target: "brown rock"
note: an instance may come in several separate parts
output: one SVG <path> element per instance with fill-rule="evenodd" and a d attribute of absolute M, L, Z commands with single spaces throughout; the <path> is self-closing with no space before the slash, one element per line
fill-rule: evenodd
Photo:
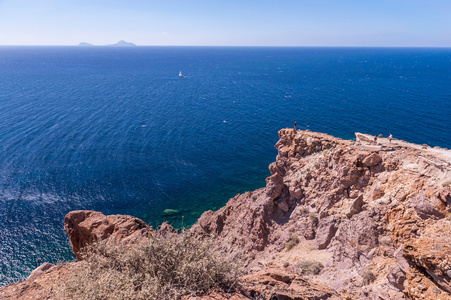
<path fill-rule="evenodd" d="M 372 153 L 363 159 L 362 164 L 367 167 L 373 167 L 379 164 L 382 160 L 381 156 L 375 153 Z"/>
<path fill-rule="evenodd" d="M 323 218 L 319 221 L 317 230 L 316 231 L 315 243 L 314 243 L 318 250 L 319 249 L 325 249 L 329 244 L 335 234 L 337 229 L 335 225 L 335 221 L 334 216 L 328 216 L 330 217 Z"/>
<path fill-rule="evenodd" d="M 423 219 L 432 218 L 436 219 L 444 217 L 444 215 L 435 207 L 434 202 L 433 204 L 434 199 L 429 199 L 424 193 L 420 193 L 422 194 L 417 195 L 411 199 L 412 204 L 415 210 L 419 216 Z"/>
<path fill-rule="evenodd" d="M 163 236 L 173 235 L 177 234 L 177 230 L 171 226 L 168 222 L 163 222 L 158 230 L 158 235 Z"/>
<path fill-rule="evenodd" d="M 347 217 L 349 218 L 355 214 L 356 214 L 360 213 L 365 202 L 363 200 L 363 196 L 361 195 L 359 195 L 352 203 L 350 207 L 348 212 L 346 214 Z"/>
<path fill-rule="evenodd" d="M 319 299 L 326 299 L 335 300 L 342 299 L 336 292 L 331 289 L 321 285 L 309 282 L 290 270 L 285 268 L 271 267 L 273 268 L 267 268 L 254 274 L 248 276 L 244 276 L 241 281 L 242 288 L 245 292 L 246 295 L 253 299 L 280 299 L 286 300 Z"/>
<path fill-rule="evenodd" d="M 405 273 L 408 271 L 409 267 L 409 262 L 404 258 L 403 254 L 403 250 L 404 246 L 402 244 L 394 253 L 394 257 L 399 268 Z"/>
<path fill-rule="evenodd" d="M 398 267 L 394 267 L 390 269 L 390 273 L 387 276 L 387 278 L 390 284 L 394 287 L 400 291 L 403 291 L 404 289 L 404 285 L 403 285 L 406 278 L 405 273 Z"/>
<path fill-rule="evenodd" d="M 369 217 L 368 213 L 360 213 L 362 214 L 355 215 L 349 220 L 344 222 L 339 228 L 334 240 L 334 247 L 335 261 L 341 265 L 346 266 L 353 266 L 362 264 L 362 262 L 368 262 L 371 258 L 369 254 L 371 250 L 378 246 L 378 239 L 379 233 L 375 221 Z"/>
<path fill-rule="evenodd" d="M 44 263 L 34 270 L 33 271 L 27 279 L 29 281 L 33 281 L 37 278 L 42 275 L 56 265 L 46 262 L 44 262 Z"/>
<path fill-rule="evenodd" d="M 153 229 L 141 220 L 132 216 L 120 215 L 114 215 L 106 216 L 99 212 L 78 210 L 70 212 L 66 215 L 64 228 L 69 238 L 72 249 L 78 260 L 82 259 L 79 253 L 82 248 L 94 242 L 107 239 L 111 241 L 127 244 L 132 244 L 140 241 L 142 238 L 154 233 Z"/>

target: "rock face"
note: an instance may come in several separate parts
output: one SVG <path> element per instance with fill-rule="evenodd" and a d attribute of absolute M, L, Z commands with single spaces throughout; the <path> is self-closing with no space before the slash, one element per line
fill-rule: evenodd
<path fill-rule="evenodd" d="M 121 215 L 114 215 L 106 216 L 99 212 L 78 210 L 70 212 L 66 215 L 64 222 L 64 228 L 68 236 L 74 253 L 79 261 L 83 258 L 80 255 L 80 250 L 87 245 L 100 240 L 109 240 L 119 242 L 126 244 L 132 244 L 137 242 L 144 237 L 154 233 L 153 229 L 140 219 L 131 216 Z"/>
<path fill-rule="evenodd" d="M 280 265 L 287 265 L 294 270 L 297 263 L 304 260 L 316 260 L 325 266 L 319 274 L 311 275 L 315 281 L 334 288 L 346 299 L 437 299 L 437 295 L 444 299 L 450 298 L 450 278 L 447 274 L 451 268 L 449 248 L 451 235 L 451 217 L 444 217 L 451 212 L 451 152 L 445 149 L 427 148 L 397 140 L 390 142 L 380 136 L 374 143 L 374 137 L 358 133 L 356 137 L 357 142 L 342 140 L 325 134 L 289 129 L 281 129 L 276 147 L 278 151 L 277 160 L 269 166 L 271 176 L 267 178 L 266 188 L 236 196 L 229 201 L 226 206 L 215 212 L 206 212 L 190 230 L 192 235 L 212 234 L 217 236 L 218 251 L 243 259 L 250 273 L 261 270 L 266 264 L 276 262 Z M 287 251 L 285 246 L 294 234 L 300 239 L 299 245 Z"/>
<path fill-rule="evenodd" d="M 424 147 L 392 139 L 392 143 L 380 136 L 376 142 L 373 136 L 357 133 L 355 141 L 342 140 L 325 134 L 291 129 L 281 129 L 276 147 L 278 151 L 277 160 L 268 166 L 271 174 L 266 180 L 266 187 L 232 197 L 225 206 L 217 211 L 206 211 L 185 234 L 197 239 L 207 235 L 215 237 L 217 254 L 241 261 L 247 274 L 239 279 L 242 289 L 233 295 L 213 294 L 191 299 L 414 299 L 451 299 L 451 189 L 451 150 Z M 138 219 L 127 216 L 107 216 L 91 211 L 75 211 L 66 216 L 65 227 L 75 254 L 88 244 L 100 239 L 132 244 L 154 231 Z M 57 272 L 69 272 L 59 266 L 37 272 L 33 279 L 0 289 L 0 297 L 23 294 L 25 284 L 38 295 L 36 285 L 38 281 L 43 291 L 49 291 L 50 284 L 44 279 Z M 163 224 L 158 234 L 163 236 L 177 234 L 169 224 Z"/>

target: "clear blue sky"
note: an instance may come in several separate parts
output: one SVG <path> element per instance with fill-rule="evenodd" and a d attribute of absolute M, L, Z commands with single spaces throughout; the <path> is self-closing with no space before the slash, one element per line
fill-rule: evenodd
<path fill-rule="evenodd" d="M 183 0 L 0 0 L 0 45 L 76 45 L 82 41 L 98 45 L 111 44 L 123 39 L 141 45 L 195 45 L 282 46 L 425 46 L 451 47 L 451 0 L 267 0 Z"/>

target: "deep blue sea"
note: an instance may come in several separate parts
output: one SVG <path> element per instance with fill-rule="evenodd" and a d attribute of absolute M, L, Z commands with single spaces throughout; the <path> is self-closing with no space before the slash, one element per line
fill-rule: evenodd
<path fill-rule="evenodd" d="M 299 128 L 323 132 L 347 139 L 354 139 L 354 132 L 389 135 L 412 142 L 451 148 L 451 49 L 391 48 L 259 48 L 237 47 L 145 47 L 123 48 L 95 47 L 0 47 L 0 286 L 22 278 L 43 261 L 55 262 L 73 259 L 67 237 L 63 229 L 63 218 L 68 211 L 79 209 L 93 209 L 108 214 L 131 214 L 156 227 L 166 219 L 177 227 L 191 225 L 204 210 L 220 208 L 231 197 L 238 193 L 263 187 L 269 174 L 268 166 L 276 157 L 275 145 L 279 128 L 291 127 L 296 120 Z M 176 214 L 164 214 L 165 209 L 178 210 Z M 179 71 L 183 72 L 185 78 L 178 78 Z"/>

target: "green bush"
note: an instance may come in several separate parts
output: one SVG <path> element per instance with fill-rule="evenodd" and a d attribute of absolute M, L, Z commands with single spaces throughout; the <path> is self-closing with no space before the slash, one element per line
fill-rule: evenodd
<path fill-rule="evenodd" d="M 169 238 L 153 237 L 132 248 L 128 248 L 114 244 L 101 242 L 86 248 L 83 253 L 84 261 L 78 266 L 79 270 L 69 277 L 55 293 L 55 299 L 78 299 L 82 300 L 119 299 L 179 299 L 187 295 L 199 296 L 214 290 L 228 291 L 234 288 L 238 275 L 238 269 L 236 265 L 216 256 L 212 249 L 211 241 L 194 241 L 182 235 Z"/>

